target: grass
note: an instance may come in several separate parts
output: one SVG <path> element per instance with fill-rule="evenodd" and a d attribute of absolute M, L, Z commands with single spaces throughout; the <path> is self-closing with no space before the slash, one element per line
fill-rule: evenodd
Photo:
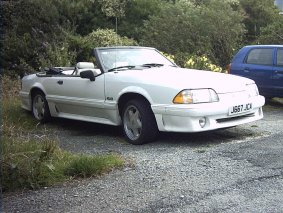
<path fill-rule="evenodd" d="M 74 158 L 73 159 L 70 163 L 66 172 L 68 175 L 73 176 L 81 177 L 85 178 L 86 177 L 90 177 L 94 174 L 99 175 L 101 175 L 106 172 L 113 167 L 119 166 L 119 167 L 123 166 L 123 160 L 121 159 L 117 161 L 120 157 L 118 155 L 114 154 L 108 154 L 110 155 L 91 156 L 85 155 L 81 155 Z"/>
<path fill-rule="evenodd" d="M 1 110 L 2 112 L 2 136 L 1 140 L 2 150 L 2 156 L 1 161 L 2 169 L 1 178 L 3 191 L 14 191 L 20 189 L 36 189 L 45 186 L 49 186 L 79 177 L 92 177 L 101 175 L 114 169 L 123 167 L 125 160 L 117 154 L 97 155 L 96 156 L 83 154 L 77 154 L 66 151 L 60 148 L 58 139 L 51 135 L 51 131 L 44 125 L 38 123 L 30 114 L 21 109 L 18 95 L 19 87 L 19 81 L 10 79 L 3 77 L 3 93 Z"/>

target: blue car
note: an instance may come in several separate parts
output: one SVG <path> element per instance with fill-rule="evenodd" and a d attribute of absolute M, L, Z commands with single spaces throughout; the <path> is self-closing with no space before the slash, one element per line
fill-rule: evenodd
<path fill-rule="evenodd" d="M 243 47 L 234 57 L 229 67 L 229 73 L 232 74 L 249 78 L 255 81 L 259 89 L 260 94 L 264 96 L 269 99 L 275 97 L 283 97 L 283 45 L 252 45 Z"/>

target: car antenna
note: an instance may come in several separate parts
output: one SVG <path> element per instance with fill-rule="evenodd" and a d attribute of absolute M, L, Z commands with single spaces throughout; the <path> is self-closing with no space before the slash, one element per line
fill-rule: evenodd
<path fill-rule="evenodd" d="M 115 19 L 115 25 L 116 37 L 115 41 L 116 39 L 115 44 L 115 67 L 117 67 L 117 52 L 118 38 L 118 18 L 116 14 Z"/>

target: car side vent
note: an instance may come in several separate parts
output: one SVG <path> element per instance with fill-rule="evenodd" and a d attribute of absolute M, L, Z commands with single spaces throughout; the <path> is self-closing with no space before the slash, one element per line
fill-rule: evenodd
<path fill-rule="evenodd" d="M 55 108 L 55 109 L 58 114 L 59 112 L 59 111 L 56 105 Z"/>

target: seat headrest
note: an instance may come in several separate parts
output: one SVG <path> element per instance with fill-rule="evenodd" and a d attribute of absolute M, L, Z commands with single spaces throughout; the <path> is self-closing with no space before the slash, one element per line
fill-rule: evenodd
<path fill-rule="evenodd" d="M 79 62 L 76 64 L 76 68 L 79 69 L 85 69 L 89 68 L 90 69 L 94 69 L 95 68 L 94 63 L 90 62 Z"/>

